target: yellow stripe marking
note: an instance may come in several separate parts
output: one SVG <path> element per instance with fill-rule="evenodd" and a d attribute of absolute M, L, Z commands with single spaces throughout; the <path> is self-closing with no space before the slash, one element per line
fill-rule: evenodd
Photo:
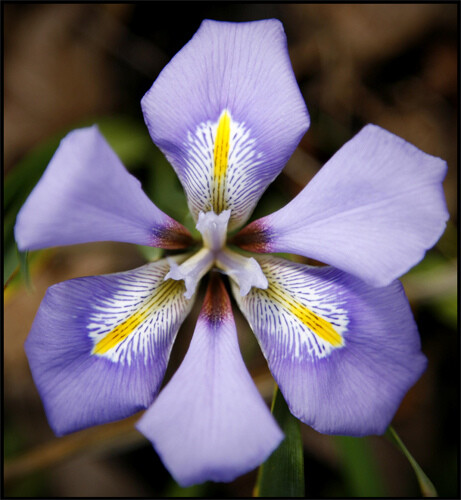
<path fill-rule="evenodd" d="M 161 284 L 156 291 L 137 311 L 114 328 L 93 346 L 92 354 L 100 355 L 105 353 L 127 338 L 135 329 L 151 315 L 154 310 L 163 306 L 171 300 L 173 295 L 184 292 L 184 282 L 170 279 Z"/>
<path fill-rule="evenodd" d="M 225 110 L 224 110 L 220 117 L 214 146 L 214 164 L 213 179 L 212 202 L 214 211 L 218 214 L 226 208 L 224 199 L 225 181 L 227 171 L 230 142 L 231 120 L 229 113 Z"/>
<path fill-rule="evenodd" d="M 269 287 L 266 291 L 259 290 L 258 293 L 265 293 L 275 302 L 282 306 L 308 327 L 312 331 L 321 338 L 329 343 L 334 347 L 339 347 L 345 344 L 341 335 L 335 329 L 332 324 L 315 313 L 302 304 L 287 295 L 284 290 L 273 282 L 269 282 Z"/>

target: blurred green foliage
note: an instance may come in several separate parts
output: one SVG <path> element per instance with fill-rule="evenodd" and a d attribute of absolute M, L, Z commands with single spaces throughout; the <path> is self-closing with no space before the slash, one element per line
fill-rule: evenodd
<path fill-rule="evenodd" d="M 275 419 L 286 436 L 283 441 L 260 468 L 254 494 L 258 497 L 277 497 L 281 498 L 304 497 L 305 491 L 303 448 L 300 430 L 300 423 L 291 413 L 280 390 L 276 387 L 274 393 L 271 411 Z"/>
<path fill-rule="evenodd" d="M 397 433 L 392 426 L 389 426 L 386 432 L 386 436 L 405 456 L 411 465 L 415 473 L 422 493 L 424 497 L 438 497 L 437 492 L 433 484 L 413 457 L 400 438 Z"/>
<path fill-rule="evenodd" d="M 334 436 L 334 440 L 340 455 L 342 466 L 342 472 L 346 488 L 349 496 L 354 497 L 383 497 L 387 496 L 382 477 L 367 438 L 358 438 L 346 436 Z"/>

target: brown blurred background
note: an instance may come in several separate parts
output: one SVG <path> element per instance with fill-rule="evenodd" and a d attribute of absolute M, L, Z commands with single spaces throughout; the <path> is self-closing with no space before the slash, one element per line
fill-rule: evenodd
<path fill-rule="evenodd" d="M 312 119 L 311 127 L 284 171 L 271 188 L 274 196 L 293 197 L 315 173 L 319 167 L 366 123 L 375 123 L 401 136 L 428 153 L 446 159 L 449 169 L 444 185 L 451 220 L 445 236 L 433 252 L 443 265 L 403 279 L 420 331 L 430 368 L 406 397 L 393 422 L 396 429 L 443 496 L 457 496 L 458 488 L 459 394 L 459 354 L 456 324 L 452 306 L 456 290 L 457 263 L 458 25 L 458 4 L 260 4 L 159 2 L 128 4 L 2 4 L 4 28 L 4 172 L 7 177 L 26 154 L 52 136 L 60 135 L 83 120 L 122 115 L 143 123 L 139 102 L 165 64 L 193 36 L 203 18 L 232 21 L 245 21 L 274 17 L 284 22 L 292 63 Z M 115 272 L 141 265 L 144 261 L 137 249 L 125 244 L 101 243 L 56 249 L 42 256 L 32 267 L 33 293 L 18 285 L 7 289 L 4 304 L 4 397 L 6 473 L 6 496 L 166 496 L 171 495 L 250 496 L 255 479 L 254 471 L 227 485 L 207 485 L 186 491 L 175 487 L 149 443 L 132 428 L 133 420 L 89 430 L 58 440 L 49 428 L 25 358 L 23 344 L 45 290 L 51 284 L 77 276 Z M 342 447 L 333 439 L 302 425 L 305 452 L 306 496 L 344 496 L 356 492 L 345 471 Z M 373 437 L 367 440 L 389 496 L 419 496 L 418 486 L 408 462 L 383 438 Z M 261 354 L 243 319 L 237 316 L 242 352 L 261 392 L 269 402 L 273 386 Z M 178 336 L 169 375 L 184 354 L 198 310 L 193 312 Z"/>

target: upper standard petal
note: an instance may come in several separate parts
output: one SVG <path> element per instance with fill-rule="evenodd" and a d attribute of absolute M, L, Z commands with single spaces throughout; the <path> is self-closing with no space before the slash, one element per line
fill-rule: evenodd
<path fill-rule="evenodd" d="M 26 352 L 33 377 L 44 404 L 49 423 L 56 434 L 61 435 L 87 427 L 123 418 L 149 406 L 152 402 L 163 379 L 172 345 L 179 327 L 192 306 L 193 300 L 187 300 L 184 296 L 185 287 L 182 281 L 164 280 L 169 267 L 165 259 L 130 271 L 101 276 L 78 278 L 57 284 L 49 288 L 40 306 L 25 345 Z"/>
<path fill-rule="evenodd" d="M 138 429 L 150 439 L 165 465 L 179 484 L 186 486 L 207 481 L 230 481 L 256 467 L 266 459 L 282 440 L 283 435 L 248 373 L 239 350 L 236 330 L 229 298 L 220 279 L 215 273 L 211 279 L 204 302 L 188 352 L 178 370 L 137 425 Z"/>
<path fill-rule="evenodd" d="M 446 173 L 446 163 L 439 158 L 426 154 L 402 139 L 376 125 L 368 125 L 340 149 L 321 169 L 311 181 L 293 200 L 280 210 L 250 224 L 237 235 L 234 242 L 246 249 L 259 252 L 289 252 L 314 258 L 355 275 L 375 286 L 385 286 L 407 271 L 424 257 L 425 251 L 433 246 L 443 233 L 448 217 L 442 183 Z"/>
<path fill-rule="evenodd" d="M 200 212 L 231 210 L 230 230 L 246 221 L 258 200 L 268 185 L 279 173 L 293 152 L 309 125 L 309 116 L 290 64 L 286 39 L 282 25 L 277 19 L 243 23 L 233 23 L 204 20 L 195 35 L 174 57 L 164 69 L 142 100 L 142 107 L 146 123 L 153 139 L 174 167 L 185 189 L 190 209 L 196 221 Z"/>
<path fill-rule="evenodd" d="M 32 250 L 55 246 L 97 241 L 120 241 L 165 248 L 184 248 L 192 240 L 187 229 L 157 208 L 144 193 L 138 180 L 127 171 L 99 131 L 97 126 L 72 131 L 63 139 L 39 182 L 35 187 L 18 214 L 15 229 L 15 237 L 20 250 Z"/>
<path fill-rule="evenodd" d="M 386 287 L 372 287 L 356 277 L 331 267 L 312 267 L 269 256 L 258 256 L 258 261 L 269 282 L 267 290 L 254 288 L 243 298 L 234 287 L 234 296 L 256 335 L 271 371 L 281 390 L 293 415 L 322 433 L 358 436 L 383 433 L 391 421 L 404 395 L 422 374 L 428 362 L 422 352 L 417 328 L 401 284 L 397 281 Z"/>

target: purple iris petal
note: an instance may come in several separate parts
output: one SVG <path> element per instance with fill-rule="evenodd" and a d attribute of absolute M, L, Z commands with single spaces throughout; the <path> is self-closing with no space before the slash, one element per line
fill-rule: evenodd
<path fill-rule="evenodd" d="M 375 286 L 384 286 L 403 274 L 423 258 L 426 250 L 432 247 L 443 233 L 448 216 L 442 184 L 447 169 L 445 161 L 424 153 L 402 139 L 374 125 L 368 125 L 338 151 L 325 165 L 297 197 L 280 210 L 249 225 L 234 240 L 248 250 L 268 252 L 289 252 L 317 259 L 355 275 Z"/>
<path fill-rule="evenodd" d="M 123 418 L 151 405 L 163 378 L 171 348 L 178 329 L 194 301 L 185 300 L 183 284 L 170 280 L 166 283 L 163 279 L 169 267 L 166 261 L 159 261 L 131 271 L 104 276 L 79 278 L 57 284 L 49 288 L 38 311 L 25 345 L 26 352 L 33 377 L 43 401 L 50 425 L 58 436 L 94 425 Z"/>
<path fill-rule="evenodd" d="M 143 113 L 152 138 L 173 165 L 185 189 L 193 216 L 197 219 L 200 211 L 206 212 L 213 208 L 216 214 L 225 209 L 232 209 L 230 229 L 243 223 L 251 213 L 256 203 L 268 185 L 280 172 L 309 126 L 309 116 L 292 70 L 282 24 L 276 19 L 244 23 L 230 23 L 205 20 L 189 43 L 181 49 L 164 69 L 142 100 Z M 216 172 L 215 144 L 217 135 L 221 138 L 220 145 L 230 150 L 223 156 L 220 174 L 225 180 L 219 186 L 224 186 L 219 210 L 210 200 L 215 184 L 213 176 Z M 221 135 L 216 129 L 221 117 L 223 127 Z M 230 134 L 225 140 L 225 129 Z"/>
<path fill-rule="evenodd" d="M 41 179 L 19 212 L 15 228 L 15 235 L 18 246 L 21 250 L 32 250 L 54 246 L 105 240 L 129 242 L 138 244 L 168 248 L 182 248 L 191 242 L 190 235 L 185 228 L 158 209 L 149 199 L 142 190 L 140 182 L 127 171 L 99 131 L 97 126 L 71 132 L 62 141 Z"/>
<path fill-rule="evenodd" d="M 426 366 L 426 357 L 422 354 L 417 328 L 401 284 L 397 281 L 386 287 L 372 287 L 351 275 L 331 267 L 316 268 L 268 256 L 257 258 L 270 283 L 267 290 L 253 289 L 245 298 L 234 294 L 257 337 L 271 370 L 293 414 L 321 433 L 359 436 L 384 433 L 405 394 L 420 377 Z"/>
<path fill-rule="evenodd" d="M 283 435 L 262 399 L 246 369 L 239 350 L 236 331 L 229 299 L 222 283 L 215 274 L 211 280 L 201 313 L 188 351 L 183 362 L 173 377 L 137 425 L 138 429 L 150 439 L 165 465 L 179 484 L 185 486 L 210 480 L 217 481 L 230 481 L 256 467 L 266 459 L 282 440 Z"/>

